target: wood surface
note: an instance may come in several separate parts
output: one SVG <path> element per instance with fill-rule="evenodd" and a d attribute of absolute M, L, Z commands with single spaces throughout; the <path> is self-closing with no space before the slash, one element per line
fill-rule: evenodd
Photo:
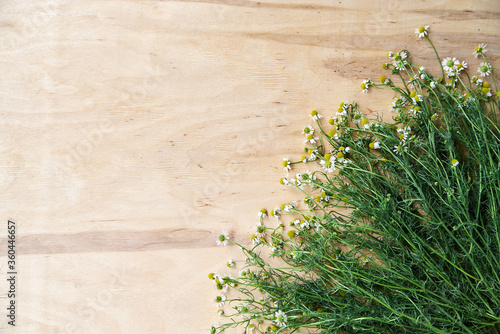
<path fill-rule="evenodd" d="M 224 267 L 227 259 L 242 259 L 237 247 L 216 247 L 215 239 L 220 230 L 227 230 L 236 240 L 246 243 L 257 220 L 257 212 L 304 196 L 277 183 L 284 173 L 281 163 L 283 157 L 298 159 L 304 144 L 301 131 L 309 122 L 309 112 L 315 108 L 326 117 L 333 116 L 341 100 L 358 101 L 366 114 L 390 118 L 391 93 L 383 91 L 360 92 L 360 81 L 385 74 L 381 67 L 387 52 L 409 49 L 414 60 L 436 71 L 435 54 L 426 42 L 418 39 L 413 30 L 422 25 L 431 25 L 431 36 L 442 57 L 451 56 L 468 61 L 473 73 L 480 62 L 471 55 L 477 43 L 488 43 L 488 57 L 499 66 L 500 1 L 433 1 L 209 0 L 149 1 L 129 0 L 4 0 L 0 2 L 0 151 L 1 212 L 0 239 L 0 333 L 149 333 L 188 334 L 206 333 L 213 321 L 220 321 L 211 302 L 216 292 L 206 274 L 213 271 L 237 275 L 240 269 Z M 7 219 L 17 223 L 17 315 L 15 328 L 7 324 Z"/>

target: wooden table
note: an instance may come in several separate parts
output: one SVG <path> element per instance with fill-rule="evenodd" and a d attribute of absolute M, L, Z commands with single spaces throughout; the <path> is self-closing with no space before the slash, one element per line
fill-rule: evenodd
<path fill-rule="evenodd" d="M 365 78 L 379 79 L 387 51 L 410 50 L 415 61 L 437 70 L 434 53 L 426 42 L 417 38 L 413 30 L 422 25 L 431 25 L 431 36 L 442 57 L 453 56 L 469 62 L 472 73 L 480 63 L 471 55 L 478 42 L 488 43 L 488 57 L 498 65 L 499 57 L 500 6 L 498 1 L 371 1 L 185 0 L 173 1 L 93 0 L 5 0 L 0 3 L 1 180 L 0 274 L 0 332 L 5 333 L 160 333 L 203 334 L 218 317 L 211 301 L 216 293 L 206 275 L 212 271 L 237 275 L 240 264 L 231 270 L 224 265 L 228 259 L 243 259 L 237 247 L 218 248 L 214 241 L 220 230 L 228 230 L 236 240 L 247 243 L 261 207 L 269 208 L 304 196 L 277 183 L 284 174 L 281 164 L 283 157 L 298 159 L 304 144 L 301 132 L 313 108 L 331 117 L 342 100 L 359 101 L 364 112 L 390 118 L 391 92 L 375 91 L 363 95 L 359 86 Z M 16 222 L 16 328 L 7 324 L 8 291 L 7 272 L 7 220 Z"/>

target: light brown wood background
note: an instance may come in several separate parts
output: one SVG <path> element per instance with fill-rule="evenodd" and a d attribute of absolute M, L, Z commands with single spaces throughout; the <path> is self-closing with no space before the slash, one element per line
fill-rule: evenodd
<path fill-rule="evenodd" d="M 409 48 L 416 61 L 436 70 L 433 52 L 426 42 L 417 40 L 414 29 L 422 25 L 431 25 L 431 36 L 442 57 L 453 56 L 468 61 L 473 73 L 479 62 L 471 55 L 478 42 L 488 43 L 488 58 L 499 61 L 500 1 L 409 1 L 199 0 L 160 1 L 118 0 L 4 0 L 0 2 L 0 178 L 1 186 L 0 199 L 0 333 L 205 333 L 217 316 L 211 301 L 215 294 L 208 272 L 239 272 L 225 267 L 226 260 L 242 258 L 237 247 L 218 248 L 214 241 L 219 230 L 227 230 L 240 241 L 247 240 L 262 207 L 271 207 L 303 196 L 277 183 L 284 174 L 281 165 L 282 157 L 299 158 L 303 146 L 302 127 L 310 123 L 308 113 L 314 108 L 327 117 L 334 114 L 340 101 L 359 101 L 364 111 L 390 117 L 391 93 L 373 91 L 363 96 L 359 87 L 361 80 L 385 74 L 380 66 L 387 52 Z M 11 329 L 6 320 L 6 219 L 17 222 L 18 251 L 17 326 Z"/>

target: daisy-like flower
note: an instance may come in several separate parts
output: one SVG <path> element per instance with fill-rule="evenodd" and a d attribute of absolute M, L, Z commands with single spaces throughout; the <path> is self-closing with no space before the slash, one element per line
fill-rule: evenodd
<path fill-rule="evenodd" d="M 490 64 L 486 62 L 482 62 L 480 65 L 479 69 L 478 67 L 478 72 L 484 77 L 490 75 L 491 73 L 492 68 Z"/>
<path fill-rule="evenodd" d="M 217 324 L 215 323 L 213 323 L 208 332 L 208 334 L 216 334 L 220 333 L 220 329 L 219 329 Z"/>
<path fill-rule="evenodd" d="M 483 43 L 481 43 L 476 47 L 474 52 L 473 53 L 476 59 L 480 54 L 484 54 L 487 50 L 485 48 L 487 45 Z"/>
<path fill-rule="evenodd" d="M 268 212 L 267 211 L 267 210 L 263 208 L 263 209 L 260 210 L 258 214 L 259 217 L 263 218 L 267 217 Z"/>
<path fill-rule="evenodd" d="M 289 162 L 288 158 L 283 158 L 282 166 L 284 167 L 285 171 L 287 171 L 291 170 L 290 160 Z"/>
<path fill-rule="evenodd" d="M 429 26 L 428 25 L 424 27 L 421 27 L 417 28 L 415 32 L 419 38 L 423 38 L 423 37 L 427 36 L 429 30 Z"/>
<path fill-rule="evenodd" d="M 315 121 L 316 121 L 323 117 L 323 116 L 316 111 L 317 110 L 312 110 L 310 115 L 311 115 L 312 120 Z"/>
<path fill-rule="evenodd" d="M 361 84 L 361 88 L 363 91 L 363 93 L 367 93 L 369 88 L 369 87 L 373 85 L 373 81 L 372 83 L 371 79 L 366 79 L 368 80 L 364 80 Z"/>
<path fill-rule="evenodd" d="M 388 78 L 384 76 L 381 76 L 379 79 L 382 84 L 386 85 L 390 84 L 391 80 Z"/>
<path fill-rule="evenodd" d="M 217 312 L 217 313 L 219 316 L 223 316 L 224 315 L 224 311 L 221 309 L 220 308 Z"/>
<path fill-rule="evenodd" d="M 286 327 L 287 318 L 286 314 L 281 310 L 278 310 L 275 314 L 274 316 L 276 325 L 280 327 Z"/>
<path fill-rule="evenodd" d="M 403 152 L 407 152 L 408 151 L 408 147 L 403 145 L 405 144 L 402 142 L 400 142 L 400 144 L 394 147 L 393 151 L 397 154 L 402 155 Z"/>
<path fill-rule="evenodd" d="M 458 167 L 459 161 L 457 159 L 453 159 L 451 162 L 452 166 L 456 167 L 457 165 Z"/>
<path fill-rule="evenodd" d="M 213 301 L 214 305 L 215 305 L 220 308 L 224 306 L 224 301 L 225 303 L 226 297 L 223 295 L 219 295 L 215 297 Z"/>
<path fill-rule="evenodd" d="M 230 260 L 226 263 L 227 267 L 234 267 L 235 265 L 234 261 Z"/>
<path fill-rule="evenodd" d="M 361 121 L 361 126 L 362 124 L 363 128 L 368 129 L 366 130 L 370 129 L 370 121 L 368 119 L 364 118 Z"/>
<path fill-rule="evenodd" d="M 395 99 L 392 104 L 393 110 L 393 111 L 397 108 L 403 107 L 404 106 L 406 102 L 406 98 L 402 96 L 400 96 Z"/>
<path fill-rule="evenodd" d="M 457 65 L 461 64 L 460 63 L 455 57 L 451 58 L 452 57 L 448 57 L 442 60 L 442 64 L 443 70 L 449 74 L 455 72 L 457 69 Z"/>
<path fill-rule="evenodd" d="M 328 161 L 322 160 L 320 162 L 321 166 L 327 173 L 331 173 L 335 171 L 335 160 L 334 158 L 332 163 L 332 161 Z"/>
<path fill-rule="evenodd" d="M 297 204 L 294 202 L 290 202 L 292 203 L 285 204 L 283 210 L 286 212 L 290 212 L 296 208 Z"/>
<path fill-rule="evenodd" d="M 257 222 L 255 230 L 255 236 L 259 238 L 265 237 L 266 234 L 265 233 L 266 229 L 262 222 Z"/>
<path fill-rule="evenodd" d="M 254 324 L 249 324 L 247 328 L 248 331 L 253 332 L 255 331 L 256 327 Z"/>
<path fill-rule="evenodd" d="M 280 184 L 285 185 L 290 185 L 290 183 L 288 179 L 287 178 L 287 177 L 284 177 L 279 180 Z M 286 175 L 288 176 L 288 174 Z"/>
<path fill-rule="evenodd" d="M 458 72 L 460 72 L 468 68 L 468 64 L 464 61 L 462 61 L 461 64 L 458 64 L 457 67 Z"/>
<path fill-rule="evenodd" d="M 308 158 L 309 161 L 313 161 L 317 159 L 318 153 L 318 152 L 319 151 L 310 149 L 309 151 L 308 149 L 308 153 L 310 154 L 309 160 Z"/>
<path fill-rule="evenodd" d="M 415 91 L 412 91 L 410 94 L 410 96 L 412 100 L 413 105 L 418 105 L 416 104 L 422 100 L 422 95 L 418 95 Z"/>
<path fill-rule="evenodd" d="M 378 141 L 374 142 L 370 142 L 369 145 L 370 149 L 380 149 L 380 142 L 376 142 Z"/>
<path fill-rule="evenodd" d="M 317 142 L 315 141 L 319 139 L 320 138 L 315 138 L 312 134 L 308 134 L 310 135 L 307 135 L 306 139 L 307 140 L 303 141 L 307 143 L 308 142 L 312 144 L 314 144 Z"/>
<path fill-rule="evenodd" d="M 303 171 L 305 172 L 300 173 L 300 177 L 301 181 L 307 183 L 312 183 L 310 182 L 316 180 L 316 176 L 309 170 Z M 299 177 L 299 174 L 297 174 L 297 177 Z"/>
<path fill-rule="evenodd" d="M 256 235 L 251 235 L 252 244 L 255 245 L 260 245 L 264 243 L 265 241 L 265 239 L 261 237 L 257 237 Z"/>
<path fill-rule="evenodd" d="M 307 136 L 308 135 L 313 135 L 315 130 L 309 125 L 305 127 L 302 133 Z"/>
<path fill-rule="evenodd" d="M 227 231 L 221 231 L 221 232 L 216 241 L 217 245 L 222 246 L 226 246 L 228 244 L 229 236 Z"/>

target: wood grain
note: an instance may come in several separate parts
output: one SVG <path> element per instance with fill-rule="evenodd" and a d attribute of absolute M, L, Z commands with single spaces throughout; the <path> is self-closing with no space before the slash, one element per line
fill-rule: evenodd
<path fill-rule="evenodd" d="M 8 326 L 0 310 L 0 331 L 12 333 L 203 333 L 217 319 L 212 284 L 206 277 L 210 271 L 224 272 L 226 260 L 241 258 L 237 247 L 217 248 L 214 240 L 219 230 L 227 230 L 243 242 L 256 223 L 258 210 L 302 197 L 299 193 L 282 188 L 277 181 L 284 174 L 280 165 L 283 157 L 297 158 L 303 145 L 300 133 L 312 108 L 328 116 L 333 115 L 340 101 L 356 99 L 367 113 L 390 117 L 390 92 L 360 93 L 360 80 L 384 74 L 380 66 L 388 51 L 410 50 L 415 60 L 437 71 L 432 49 L 413 34 L 416 27 L 431 24 L 431 36 L 442 57 L 455 56 L 469 62 L 471 69 L 479 65 L 471 54 L 478 42 L 488 43 L 488 57 L 498 65 L 500 20 L 498 1 L 347 1 L 215 0 L 199 1 L 69 0 L 18 1 L 8 0 L 0 2 L 0 94 L 0 146 L 1 220 L 12 219 L 18 224 L 18 315 L 16 329 Z M 6 271 L 6 229 L 0 235 L 0 266 L 3 276 Z M 8 301 L 6 280 L 0 282 L 0 309 L 5 310 Z"/>

